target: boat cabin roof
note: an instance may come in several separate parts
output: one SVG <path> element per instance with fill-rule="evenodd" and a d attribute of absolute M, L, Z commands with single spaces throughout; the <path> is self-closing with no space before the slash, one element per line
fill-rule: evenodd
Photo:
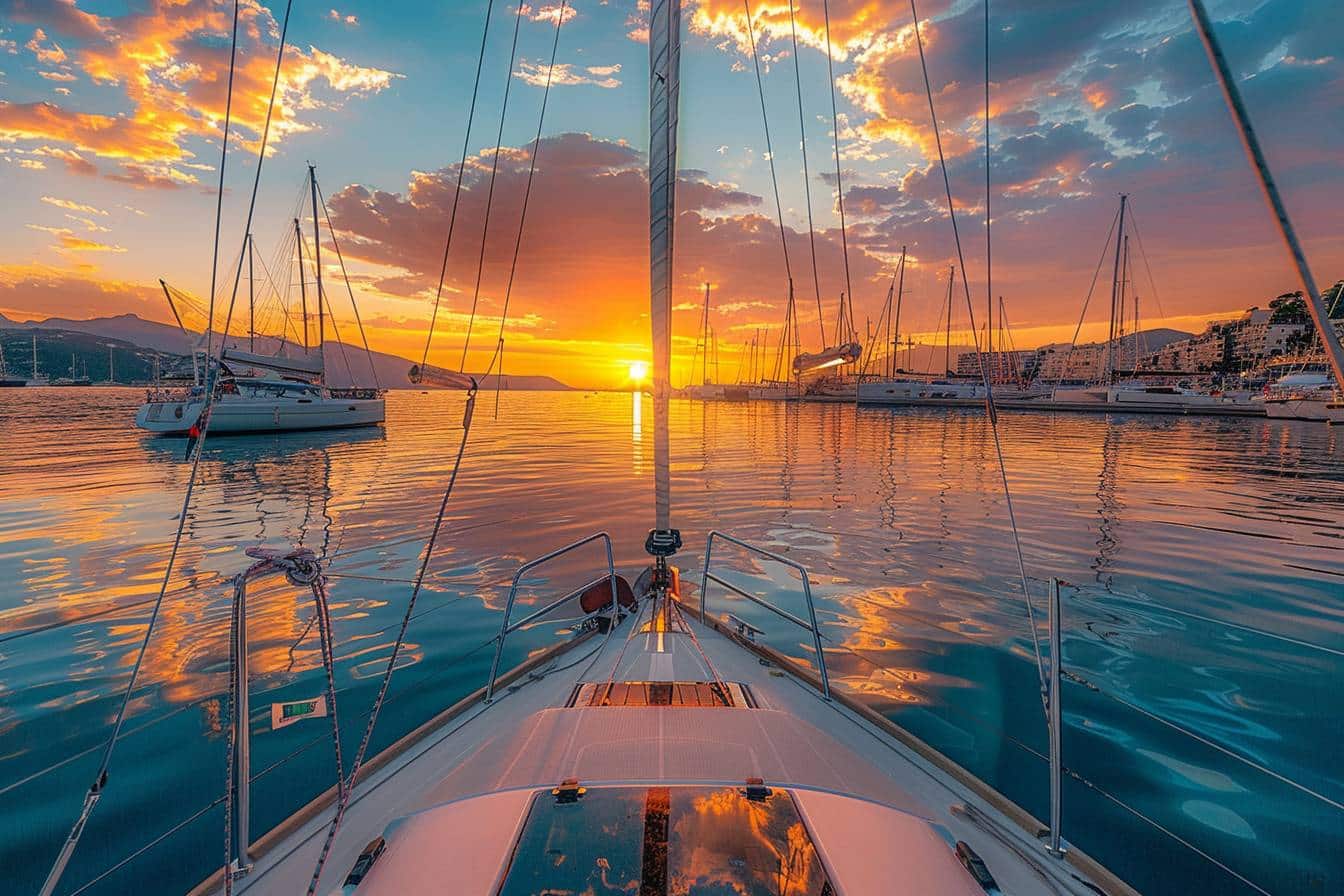
<path fill-rule="evenodd" d="M 357 888 L 361 896 L 431 892 L 436 882 L 453 881 L 455 892 L 522 896 L 614 892 L 659 896 L 663 894 L 833 896 L 839 893 L 880 893 L 895 896 L 936 893 L 948 896 L 984 896 L 957 860 L 948 840 L 924 820 L 865 800 L 813 790 L 741 785 L 648 785 L 583 787 L 574 783 L 566 787 L 515 790 L 468 799 L 430 809 L 392 824 L 381 853 Z"/>

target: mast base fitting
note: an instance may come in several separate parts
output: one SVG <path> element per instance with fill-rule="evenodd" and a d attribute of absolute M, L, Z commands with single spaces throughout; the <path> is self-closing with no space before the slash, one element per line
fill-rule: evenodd
<path fill-rule="evenodd" d="M 683 543 L 679 530 L 675 529 L 662 530 L 656 529 L 650 531 L 646 540 L 645 547 L 646 553 L 656 558 L 666 558 L 675 555 L 681 548 Z"/>

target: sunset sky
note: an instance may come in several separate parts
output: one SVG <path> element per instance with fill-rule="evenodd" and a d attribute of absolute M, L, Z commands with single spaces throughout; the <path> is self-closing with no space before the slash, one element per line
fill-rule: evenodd
<path fill-rule="evenodd" d="M 1136 280 L 1147 325 L 1190 329 L 1297 288 L 1181 0 L 1078 3 L 1004 0 L 991 5 L 994 291 L 1003 295 L 1019 348 L 1070 337 L 1121 191 L 1130 194 L 1155 286 L 1142 268 Z M 171 321 L 156 280 L 207 296 L 233 3 L 225 0 L 0 0 L 0 165 L 6 208 L 0 227 L 0 313 L 16 319 L 134 314 Z M 277 111 L 254 229 L 259 253 L 269 262 L 287 233 L 309 160 L 315 164 L 374 349 L 420 358 L 444 246 L 486 3 L 296 3 L 292 13 Z M 563 28 L 506 334 L 506 372 L 551 374 L 578 386 L 620 386 L 632 361 L 647 358 L 647 45 L 639 0 L 577 0 Z M 755 329 L 780 326 L 787 289 L 742 0 L 686 0 L 678 196 L 676 350 L 683 380 L 695 340 L 703 282 L 710 281 L 726 377 Z M 911 251 L 904 330 L 934 330 L 953 247 L 907 2 L 836 0 L 830 4 L 850 267 L 857 317 L 876 319 L 902 244 Z M 1334 0 L 1223 0 L 1209 5 L 1320 282 L 1344 277 L 1343 67 L 1339 47 L 1344 34 Z M 983 5 L 942 0 L 918 8 L 978 314 L 984 303 Z M 523 9 L 468 369 L 484 367 L 494 347 L 558 5 L 545 0 Z M 431 360 L 457 367 L 472 296 L 517 6 L 494 3 L 464 186 Z M 811 273 L 787 0 L 752 0 L 805 350 L 821 343 Z M 822 2 L 797 5 L 801 81 L 822 302 L 829 336 L 844 285 Z M 252 181 L 284 3 L 242 4 L 219 270 L 230 284 Z M 349 317 L 343 286 L 330 289 L 338 316 Z M 1104 331 L 1099 304 L 1084 337 Z M 340 274 L 325 246 L 325 276 Z M 967 328 L 961 303 L 953 330 Z"/>

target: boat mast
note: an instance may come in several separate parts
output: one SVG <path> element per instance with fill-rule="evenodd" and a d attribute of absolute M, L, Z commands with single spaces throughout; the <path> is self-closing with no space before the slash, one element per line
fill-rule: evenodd
<path fill-rule="evenodd" d="M 947 298 L 946 331 L 945 338 L 945 372 L 950 374 L 951 370 L 950 363 L 950 341 L 951 319 L 953 312 L 953 286 L 955 279 L 955 264 L 949 267 L 949 276 Z"/>
<path fill-rule="evenodd" d="M 39 378 L 36 344 L 36 336 L 34 332 L 32 336 L 32 367 L 34 381 Z"/>
<path fill-rule="evenodd" d="M 1117 320 L 1117 304 L 1119 300 L 1120 280 L 1120 267 L 1127 200 L 1127 194 L 1121 194 L 1120 201 L 1119 221 L 1113 267 L 1109 336 L 1106 349 L 1104 375 L 1106 385 L 1113 385 L 1115 378 L 1115 344 Z"/>
<path fill-rule="evenodd" d="M 254 340 L 255 336 L 254 313 L 255 308 L 254 271 L 253 261 L 254 257 L 254 236 L 249 232 L 246 238 L 248 249 L 249 293 L 248 301 L 249 321 L 248 325 L 249 339 L 249 352 L 255 352 Z"/>
<path fill-rule="evenodd" d="M 1117 348 L 1117 354 L 1119 361 L 1123 362 L 1123 339 L 1126 334 L 1125 329 L 1126 296 L 1129 273 L 1129 240 L 1127 234 L 1122 234 L 1123 242 L 1123 253 L 1120 271 L 1118 314 L 1118 330 L 1119 344 Z M 1117 376 L 1121 371 L 1115 370 Z"/>
<path fill-rule="evenodd" d="M 318 379 L 324 379 L 325 371 L 324 301 L 321 270 L 319 217 L 316 180 L 315 175 L 315 166 L 309 164 L 309 177 L 311 190 L 314 240 L 314 262 L 318 311 L 318 339 L 319 359 L 321 363 L 321 372 Z"/>
<path fill-rule="evenodd" d="M 653 0 L 650 11 L 650 147 L 649 151 L 651 327 L 653 366 L 655 529 L 650 535 L 649 548 L 681 542 L 670 529 L 670 468 L 668 402 L 671 340 L 671 313 L 680 60 L 680 0 Z"/>
<path fill-rule="evenodd" d="M 306 287 L 303 261 L 304 251 L 303 238 L 299 218 L 294 219 L 301 303 L 302 327 L 302 337 L 305 356 L 309 353 L 308 324 L 308 315 L 306 297 Z"/>
<path fill-rule="evenodd" d="M 889 335 L 888 341 L 892 351 L 891 365 L 892 369 L 890 375 L 894 378 L 898 364 L 897 354 L 899 350 L 900 332 L 900 322 L 903 294 L 903 284 L 907 260 L 906 247 L 903 244 L 900 264 L 896 297 L 894 328 L 894 336 Z M 889 325 L 893 322 L 889 316 Z"/>
<path fill-rule="evenodd" d="M 709 317 L 710 285 L 707 281 L 704 285 L 704 299 L 702 315 L 701 340 L 702 355 L 701 356 L 702 372 L 701 385 L 708 384 L 707 374 L 709 343 Z"/>

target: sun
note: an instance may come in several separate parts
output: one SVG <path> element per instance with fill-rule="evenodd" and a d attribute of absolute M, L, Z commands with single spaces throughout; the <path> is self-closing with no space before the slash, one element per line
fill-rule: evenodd
<path fill-rule="evenodd" d="M 648 373 L 648 365 L 642 361 L 634 361 L 629 364 L 628 372 L 630 380 L 637 382 L 644 380 Z"/>

